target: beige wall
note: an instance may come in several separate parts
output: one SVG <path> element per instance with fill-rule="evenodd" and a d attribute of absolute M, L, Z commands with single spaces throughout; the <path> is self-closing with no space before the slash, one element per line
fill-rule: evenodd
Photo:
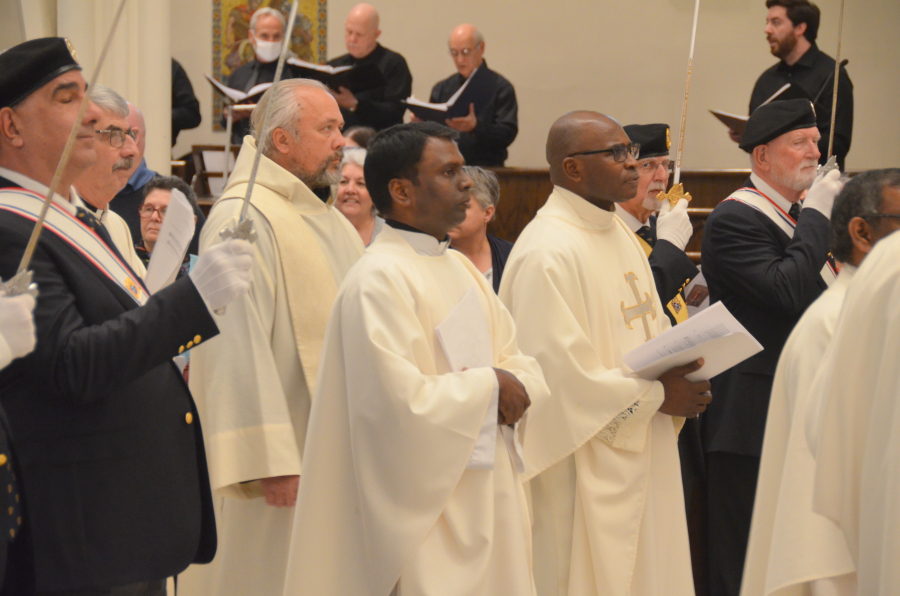
<path fill-rule="evenodd" d="M 543 148 L 546 132 L 554 119 L 568 110 L 585 108 L 603 111 L 626 123 L 664 121 L 675 127 L 680 120 L 693 4 L 692 0 L 577 0 L 551 3 L 534 0 L 461 0 L 425 3 L 411 0 L 374 0 L 381 14 L 383 44 L 404 54 L 414 75 L 414 95 L 426 99 L 434 83 L 454 72 L 444 41 L 455 23 L 475 22 L 486 36 L 488 63 L 515 84 L 520 106 L 520 134 L 510 150 L 509 166 L 544 167 Z M 758 75 L 776 60 L 770 55 L 762 31 L 766 11 L 763 0 L 702 0 L 683 160 L 685 168 L 747 167 L 747 157 L 727 137 L 725 128 L 706 111 L 710 108 L 745 114 L 751 89 Z M 900 2 L 896 0 L 870 0 L 846 3 L 842 56 L 851 60 L 848 69 L 855 86 L 856 118 L 848 166 L 854 169 L 900 166 L 900 117 L 896 108 L 900 86 L 900 39 Z M 188 152 L 191 144 L 223 142 L 224 133 L 211 133 L 211 91 L 202 74 L 211 72 L 211 28 L 212 0 L 172 0 L 172 55 L 186 67 L 201 103 L 204 121 L 199 129 L 182 132 L 175 153 Z M 343 20 L 355 0 L 329 0 L 329 58 L 344 53 Z M 817 0 L 824 14 L 818 41 L 822 49 L 833 56 L 836 48 L 838 0 Z"/>

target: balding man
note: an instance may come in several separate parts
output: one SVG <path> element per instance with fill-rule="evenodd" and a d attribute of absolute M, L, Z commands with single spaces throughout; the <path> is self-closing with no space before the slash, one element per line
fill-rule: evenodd
<path fill-rule="evenodd" d="M 336 102 L 322 84 L 308 79 L 290 79 L 264 94 L 252 116 L 254 136 L 247 136 L 222 197 L 212 210 L 201 238 L 201 254 L 211 251 L 221 240 L 220 232 L 237 224 L 257 150 L 262 154 L 249 210 L 258 239 L 254 244 L 253 293 L 247 299 L 236 302 L 217 320 L 224 337 L 208 350 L 192 351 L 190 383 L 209 433 L 207 449 L 212 489 L 225 500 L 219 516 L 220 550 L 205 580 L 193 582 L 186 594 L 226 596 L 281 596 L 311 403 L 328 316 L 339 285 L 364 248 L 358 233 L 343 215 L 312 192 L 339 182 L 343 143 L 342 118 Z M 260 129 L 267 102 L 283 108 L 273 111 L 265 129 Z"/>
<path fill-rule="evenodd" d="M 412 75 L 403 56 L 380 45 L 377 40 L 380 35 L 378 12 L 371 4 L 362 3 L 355 6 L 350 12 L 345 23 L 345 42 L 348 53 L 331 60 L 327 64 L 334 66 L 357 66 L 375 64 L 384 76 L 385 85 L 354 94 L 344 87 L 331 91 L 340 107 L 346 127 L 367 126 L 379 130 L 401 123 L 406 107 L 400 101 L 410 97 L 412 90 Z"/>
<path fill-rule="evenodd" d="M 448 119 L 446 125 L 460 132 L 459 147 L 468 165 L 483 166 L 503 166 L 508 156 L 508 149 L 518 134 L 517 112 L 518 108 L 514 89 L 511 83 L 498 73 L 489 69 L 484 59 L 485 41 L 481 33 L 471 24 L 461 24 L 452 31 L 448 42 L 450 54 L 457 69 L 457 73 L 436 84 L 432 90 L 430 102 L 441 103 L 448 101 L 471 76 L 471 85 L 477 85 L 484 88 L 485 104 L 477 106 L 470 103 L 467 116 Z"/>
<path fill-rule="evenodd" d="M 552 398 L 534 404 L 524 445 L 534 513 L 534 556 L 537 593 L 546 596 L 694 595 L 677 441 L 684 418 L 703 412 L 710 400 L 708 382 L 690 382 L 683 376 L 701 367 L 702 360 L 668 371 L 653 381 L 632 377 L 624 369 L 621 356 L 669 328 L 646 255 L 631 230 L 613 213 L 614 205 L 635 197 L 639 176 L 636 170 L 638 151 L 617 121 L 598 113 L 582 111 L 564 115 L 553 124 L 547 140 L 547 158 L 555 191 L 520 236 L 511 253 L 500 288 L 500 296 L 515 317 L 521 350 L 540 361 Z"/>

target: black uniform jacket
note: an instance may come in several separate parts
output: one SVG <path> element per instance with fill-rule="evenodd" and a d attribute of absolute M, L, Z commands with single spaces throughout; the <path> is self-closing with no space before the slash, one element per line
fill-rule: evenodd
<path fill-rule="evenodd" d="M 704 415 L 704 450 L 760 456 L 774 372 L 782 349 L 791 331 L 806 309 L 828 287 L 820 273 L 829 255 L 830 227 L 829 219 L 814 209 L 802 209 L 792 239 L 762 212 L 737 201 L 723 201 L 713 211 L 706 223 L 702 243 L 702 270 L 709 288 L 711 304 L 721 300 L 739 322 L 763 345 L 764 350 L 712 379 L 712 401 Z M 749 179 L 743 186 L 753 187 Z"/>
<path fill-rule="evenodd" d="M 35 315 L 37 342 L 35 351 L 0 371 L 0 399 L 10 424 L 21 474 L 19 479 L 27 507 L 25 520 L 34 546 L 34 569 L 38 592 L 116 586 L 173 576 L 193 562 L 210 562 L 216 550 L 216 530 L 200 423 L 190 392 L 172 357 L 191 341 L 194 345 L 217 335 L 218 329 L 190 278 L 184 278 L 157 292 L 142 308 L 79 253 L 51 232 L 43 231 L 31 264 L 39 291 Z M 14 274 L 34 223 L 0 209 L 0 274 L 5 280 Z M 16 185 L 1 177 L 0 188 Z"/>

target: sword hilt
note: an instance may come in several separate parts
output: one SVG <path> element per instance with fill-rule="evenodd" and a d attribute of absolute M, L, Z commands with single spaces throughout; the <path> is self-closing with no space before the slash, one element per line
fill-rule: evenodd
<path fill-rule="evenodd" d="M 836 156 L 832 155 L 826 162 L 823 166 L 823 164 L 818 165 L 817 170 L 817 175 L 824 175 L 828 174 L 831 170 L 839 169 Z"/>
<path fill-rule="evenodd" d="M 258 236 L 253 228 L 253 221 L 250 217 L 242 220 L 233 228 L 229 228 L 221 231 L 220 236 L 223 240 L 234 239 L 238 239 L 245 240 L 252 244 L 257 240 Z M 226 307 L 222 307 L 213 311 L 218 316 L 224 315 L 226 311 Z"/>
<path fill-rule="evenodd" d="M 8 281 L 0 281 L 0 295 L 11 297 L 27 294 L 37 299 L 38 295 L 38 289 L 36 284 L 32 283 L 33 272 L 29 270 L 19 272 Z"/>

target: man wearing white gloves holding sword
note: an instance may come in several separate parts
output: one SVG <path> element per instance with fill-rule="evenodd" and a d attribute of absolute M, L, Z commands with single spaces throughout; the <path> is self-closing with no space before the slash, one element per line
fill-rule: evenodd
<path fill-rule="evenodd" d="M 71 184 L 96 161 L 98 107 L 89 102 L 81 121 L 77 120 L 87 87 L 67 39 L 45 38 L 25 42 L 0 54 L 0 279 L 9 280 L 16 273 L 71 130 L 77 126 L 77 137 L 48 211 L 43 230 L 29 267 L 39 291 L 34 312 L 35 350 L 0 371 L 0 402 L 7 416 L 19 465 L 18 484 L 4 492 L 21 494 L 19 513 L 11 520 L 7 539 L 11 539 L 6 581 L 12 593 L 70 593 L 113 594 L 120 589 L 143 590 L 141 594 L 165 594 L 165 578 L 180 572 L 192 562 L 209 562 L 216 551 L 215 526 L 201 430 L 191 394 L 172 358 L 182 351 L 211 338 L 220 332 L 211 313 L 248 292 L 252 247 L 244 241 L 231 241 L 201 257 L 192 274 L 149 296 L 140 279 L 123 260 L 102 223 L 70 202 Z M 14 356 L 27 352 L 28 341 L 11 343 Z"/>
<path fill-rule="evenodd" d="M 829 250 L 831 235 L 830 219 L 833 201 L 841 187 L 839 170 L 817 175 L 819 136 L 814 109 L 808 99 L 775 101 L 757 109 L 749 119 L 740 147 L 751 154 L 752 174 L 744 187 L 731 194 L 715 208 L 706 223 L 702 245 L 702 268 L 710 293 L 710 303 L 720 301 L 763 346 L 765 350 L 711 380 L 715 398 L 703 418 L 703 443 L 707 459 L 710 595 L 737 595 L 740 588 L 770 396 L 777 361 L 789 334 L 808 306 L 836 279 L 836 269 Z M 805 201 L 799 200 L 808 188 Z"/>
<path fill-rule="evenodd" d="M 679 202 L 675 208 L 671 209 L 668 201 L 659 201 L 658 195 L 665 192 L 674 163 L 668 158 L 671 141 L 670 128 L 665 124 L 653 124 L 641 125 L 634 124 L 623 127 L 630 140 L 641 145 L 637 169 L 640 176 L 636 197 L 628 201 L 616 204 L 615 213 L 637 237 L 649 260 L 656 287 L 672 326 L 687 319 L 687 311 L 682 292 L 686 286 L 698 273 L 698 269 L 684 251 L 693 231 L 687 211 L 687 201 Z"/>

